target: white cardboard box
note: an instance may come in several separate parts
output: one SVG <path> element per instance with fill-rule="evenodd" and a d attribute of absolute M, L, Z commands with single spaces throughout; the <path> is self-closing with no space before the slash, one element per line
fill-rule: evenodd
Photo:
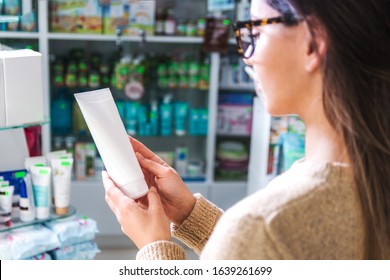
<path fill-rule="evenodd" d="M 0 131 L 0 171 L 20 170 L 25 168 L 24 165 L 25 158 L 29 156 L 28 148 L 26 139 L 25 134 L 23 128 L 17 128 L 19 129 L 1 130 Z"/>
<path fill-rule="evenodd" d="M 40 53 L 27 49 L 22 50 L 0 51 L 0 126 L 15 126 L 24 124 L 41 122 L 44 118 L 43 99 L 42 61 L 42 57 Z"/>

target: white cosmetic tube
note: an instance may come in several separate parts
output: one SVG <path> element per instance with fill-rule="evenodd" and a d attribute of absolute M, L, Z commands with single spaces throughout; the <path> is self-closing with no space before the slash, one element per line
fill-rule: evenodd
<path fill-rule="evenodd" d="M 12 204 L 13 200 L 14 186 L 4 186 L 0 188 L 0 222 L 3 223 L 7 222 L 11 220 Z"/>
<path fill-rule="evenodd" d="M 69 153 L 68 154 L 66 150 L 58 150 L 60 151 L 56 151 L 48 152 L 46 155 L 46 166 L 51 166 L 51 159 L 56 158 L 72 158 L 73 156 L 73 155 Z M 52 181 L 49 194 L 51 201 L 52 205 L 55 205 L 54 188 L 53 178 Z"/>
<path fill-rule="evenodd" d="M 29 171 L 32 165 L 33 166 L 46 166 L 46 157 L 42 156 L 37 156 L 35 157 L 27 157 L 24 162 L 25 168 L 25 169 Z"/>
<path fill-rule="evenodd" d="M 34 198 L 31 180 L 31 177 L 29 173 L 27 173 L 24 178 L 24 182 L 25 186 L 21 186 L 21 191 L 20 202 L 19 200 L 20 214 L 20 220 L 24 222 L 28 222 L 34 220 L 35 218 L 35 211 Z M 22 192 L 26 192 L 23 195 Z M 25 190 L 22 189 L 23 188 L 25 188 Z"/>
<path fill-rule="evenodd" d="M 118 111 L 110 90 L 108 88 L 99 90 L 75 94 L 76 99 L 97 147 L 108 173 L 117 186 L 128 196 L 134 199 L 144 196 L 148 192 L 148 188 L 144 178 L 144 176 L 133 149 Z"/>
<path fill-rule="evenodd" d="M 50 198 L 49 194 L 51 182 L 51 168 L 49 167 L 31 166 L 32 185 L 33 184 L 34 199 L 36 210 L 36 219 L 45 219 L 49 218 L 50 212 Z"/>
<path fill-rule="evenodd" d="M 51 158 L 51 164 L 53 176 L 53 180 L 54 200 L 55 210 L 57 215 L 64 215 L 68 213 L 69 206 L 70 202 L 71 184 L 71 177 L 73 161 L 73 158 L 64 159 L 60 158 Z"/>
<path fill-rule="evenodd" d="M 0 180 L 0 187 L 4 187 L 9 185 L 9 181 Z"/>
<path fill-rule="evenodd" d="M 47 162 L 47 166 L 50 166 L 52 157 L 53 158 L 68 157 L 74 157 L 70 154 L 68 154 L 66 150 L 62 150 L 58 151 L 48 152 L 46 155 Z"/>

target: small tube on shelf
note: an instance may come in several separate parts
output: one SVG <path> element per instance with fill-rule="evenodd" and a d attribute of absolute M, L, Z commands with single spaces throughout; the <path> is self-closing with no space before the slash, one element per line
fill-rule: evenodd
<path fill-rule="evenodd" d="M 30 170 L 31 170 L 34 198 L 36 213 L 36 219 L 45 219 L 49 218 L 50 214 L 50 196 L 51 176 L 52 170 L 50 167 L 32 166 Z"/>
<path fill-rule="evenodd" d="M 53 172 L 53 181 L 54 199 L 55 211 L 57 215 L 64 215 L 68 213 L 70 203 L 71 185 L 71 177 L 73 162 L 73 158 L 64 158 L 66 159 L 58 158 L 51 158 L 51 165 Z"/>

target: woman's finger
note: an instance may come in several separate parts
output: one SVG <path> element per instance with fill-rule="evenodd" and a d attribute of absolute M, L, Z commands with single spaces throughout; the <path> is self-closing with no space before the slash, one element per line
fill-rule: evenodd
<path fill-rule="evenodd" d="M 156 189 L 157 188 L 151 187 L 149 193 L 148 192 L 149 210 L 153 213 L 161 213 L 162 210 L 163 212 L 163 207 L 160 196 L 159 195 Z"/>
<path fill-rule="evenodd" d="M 102 175 L 103 183 L 106 193 L 106 197 L 107 197 L 109 201 L 107 202 L 111 203 L 116 206 L 122 205 L 128 203 L 135 203 L 135 201 L 129 197 L 124 194 L 114 183 L 110 178 L 107 172 L 106 171 L 102 171 Z"/>
<path fill-rule="evenodd" d="M 170 169 L 170 167 L 166 166 L 149 159 L 144 157 L 141 153 L 137 152 L 136 155 L 139 162 L 142 168 L 143 168 L 154 174 L 156 176 L 160 176 L 162 175 Z"/>
<path fill-rule="evenodd" d="M 129 137 L 130 141 L 133 147 L 134 151 L 140 153 L 146 158 L 156 162 L 160 164 L 167 164 L 162 159 L 155 154 L 149 149 L 140 142 L 132 137 L 130 135 Z"/>

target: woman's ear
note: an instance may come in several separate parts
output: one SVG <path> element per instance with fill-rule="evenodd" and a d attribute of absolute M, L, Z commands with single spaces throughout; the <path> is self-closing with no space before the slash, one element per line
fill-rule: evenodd
<path fill-rule="evenodd" d="M 327 50 L 327 44 L 326 39 L 325 32 L 323 32 L 318 24 L 311 24 L 311 30 L 307 24 L 307 30 L 308 32 L 306 40 L 307 44 L 307 48 L 305 68 L 307 72 L 313 72 L 319 68 L 322 65 L 326 58 Z M 308 19 L 309 22 L 312 19 Z"/>

